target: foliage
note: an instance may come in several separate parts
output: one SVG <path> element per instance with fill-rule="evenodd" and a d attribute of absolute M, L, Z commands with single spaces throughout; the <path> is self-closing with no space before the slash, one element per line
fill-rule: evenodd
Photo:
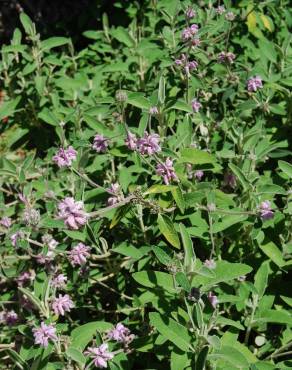
<path fill-rule="evenodd" d="M 42 41 L 32 21 L 26 14 L 21 13 L 22 30 L 15 29 L 11 44 L 2 46 L 1 72 L 0 215 L 1 321 L 0 357 L 5 369 L 86 369 L 107 366 L 111 369 L 291 369 L 292 325 L 292 303 L 290 274 L 292 248 L 291 153 L 291 115 L 292 53 L 290 28 L 292 16 L 286 1 L 242 1 L 233 7 L 230 1 L 224 1 L 225 9 L 210 1 L 144 1 L 143 4 L 117 2 L 132 20 L 128 28 L 110 26 L 110 18 L 103 14 L 103 30 L 90 30 L 84 34 L 90 41 L 88 47 L 76 53 L 70 38 L 56 36 Z"/>

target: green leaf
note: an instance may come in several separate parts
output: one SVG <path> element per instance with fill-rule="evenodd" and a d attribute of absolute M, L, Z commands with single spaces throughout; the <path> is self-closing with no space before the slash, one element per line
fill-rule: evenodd
<path fill-rule="evenodd" d="M 183 111 L 189 113 L 193 113 L 191 106 L 182 100 L 178 100 L 174 105 L 169 108 L 168 107 L 168 111 L 170 109 L 174 109 Z"/>
<path fill-rule="evenodd" d="M 23 294 L 27 296 L 27 297 L 30 301 L 40 312 L 44 312 L 43 306 L 42 303 L 39 298 L 38 298 L 31 293 L 28 289 L 20 287 L 17 288 L 23 293 Z"/>
<path fill-rule="evenodd" d="M 287 162 L 281 160 L 279 161 L 278 162 L 279 168 L 290 178 L 292 178 L 292 165 Z"/>
<path fill-rule="evenodd" d="M 73 347 L 69 347 L 67 351 L 66 352 L 66 356 L 70 359 L 71 359 L 80 364 L 85 365 L 86 361 L 86 359 L 82 352 L 77 349 Z"/>
<path fill-rule="evenodd" d="M 175 293 L 176 291 L 174 284 L 172 275 L 169 274 L 164 272 L 156 271 L 142 271 L 134 273 L 133 272 L 132 276 L 136 282 L 146 287 L 155 289 L 156 288 L 160 288 L 160 289 L 168 291 L 170 293 Z"/>
<path fill-rule="evenodd" d="M 271 241 L 270 241 L 263 245 L 261 245 L 259 246 L 262 251 L 278 266 L 281 267 L 285 265 L 285 262 L 282 256 L 282 253 L 275 244 Z"/>
<path fill-rule="evenodd" d="M 168 216 L 159 214 L 158 217 L 158 223 L 159 229 L 160 231 L 169 243 L 173 246 L 177 248 L 180 248 L 180 243 L 178 235 L 171 220 Z"/>
<path fill-rule="evenodd" d="M 7 349 L 6 352 L 15 365 L 20 369 L 25 370 L 29 370 L 30 368 L 26 361 L 23 359 L 22 358 L 17 352 L 12 349 Z"/>
<path fill-rule="evenodd" d="M 255 281 L 254 285 L 258 292 L 258 297 L 260 300 L 263 296 L 267 286 L 268 282 L 268 276 L 270 272 L 269 262 L 268 261 L 264 261 L 261 265 L 256 274 L 254 280 L 255 278 Z"/>
<path fill-rule="evenodd" d="M 3 102 L 0 106 L 0 120 L 2 120 L 4 118 L 9 117 L 13 115 L 20 100 L 21 99 L 19 95 L 18 97 L 12 100 Z"/>
<path fill-rule="evenodd" d="M 173 187 L 171 191 L 174 199 L 182 214 L 184 213 L 185 209 L 185 203 L 183 194 L 180 188 L 181 187 Z"/>
<path fill-rule="evenodd" d="M 179 225 L 181 238 L 182 240 L 184 251 L 184 265 L 188 271 L 192 270 L 192 268 L 195 262 L 196 257 L 194 252 L 192 240 L 186 228 L 183 223 L 180 223 Z"/>
<path fill-rule="evenodd" d="M 65 37 L 51 37 L 41 42 L 41 48 L 43 51 L 47 50 L 67 44 L 70 42 L 70 39 Z"/>
<path fill-rule="evenodd" d="M 226 318 L 222 316 L 218 316 L 216 323 L 222 326 L 222 327 L 226 325 L 234 327 L 240 330 L 244 330 L 244 326 L 242 326 L 239 322 Z"/>
<path fill-rule="evenodd" d="M 152 312 L 149 315 L 151 325 L 155 327 L 161 335 L 171 342 L 180 349 L 185 352 L 189 351 L 190 341 L 191 343 L 191 338 L 187 329 L 183 326 L 172 319 L 168 317 L 160 315 L 161 314 Z"/>
<path fill-rule="evenodd" d="M 175 347 L 171 353 L 170 363 L 171 367 L 171 370 L 179 370 L 177 369 L 183 370 L 187 365 L 189 360 L 186 352 L 179 349 L 180 348 Z"/>
<path fill-rule="evenodd" d="M 216 158 L 211 154 L 205 151 L 200 150 L 195 148 L 186 148 L 181 151 L 181 156 L 178 161 L 178 163 L 188 163 L 196 165 L 207 164 L 212 164 L 216 163 Z"/>
<path fill-rule="evenodd" d="M 71 344 L 70 348 L 79 349 L 77 350 L 83 351 L 87 345 L 93 338 L 97 332 L 105 332 L 111 329 L 112 328 L 112 324 L 102 321 L 95 321 L 93 322 L 89 322 L 74 329 L 71 333 Z"/>
<path fill-rule="evenodd" d="M 247 219 L 249 217 L 246 215 L 226 215 L 228 216 L 224 216 L 220 221 L 221 222 L 215 222 L 213 228 L 213 233 L 217 233 L 222 231 L 230 227 Z"/>
<path fill-rule="evenodd" d="M 126 206 L 120 206 L 122 207 L 118 208 L 113 217 L 110 225 L 110 229 L 111 229 L 117 225 L 125 216 L 128 212 L 131 207 L 129 204 L 124 205 Z"/>
<path fill-rule="evenodd" d="M 34 25 L 32 21 L 26 14 L 22 12 L 20 15 L 20 20 L 25 31 L 30 36 L 34 34 Z"/>
<path fill-rule="evenodd" d="M 218 352 L 210 354 L 208 357 L 211 361 L 216 360 L 222 360 L 227 362 L 232 365 L 236 369 L 247 369 L 249 368 L 249 364 L 247 360 L 243 354 L 237 350 L 230 346 L 222 346 L 222 348 Z"/>
<path fill-rule="evenodd" d="M 291 327 L 292 327 L 292 318 L 291 314 L 287 311 L 283 310 L 278 310 L 268 309 L 260 312 L 260 317 L 256 318 L 255 319 L 254 321 L 258 322 L 273 323 L 277 323 L 287 325 Z"/>
<path fill-rule="evenodd" d="M 187 277 L 184 272 L 178 272 L 175 276 L 176 281 L 178 285 L 182 287 L 185 291 L 189 293 L 191 289 L 191 287 Z"/>
<path fill-rule="evenodd" d="M 150 109 L 151 105 L 150 101 L 146 98 L 144 96 L 142 93 L 132 93 L 128 95 L 128 97 L 127 102 L 132 105 L 141 109 L 146 109 L 147 111 Z"/>
<path fill-rule="evenodd" d="M 249 182 L 244 174 L 240 168 L 235 165 L 231 163 L 229 163 L 229 167 L 236 176 L 241 184 L 245 192 L 249 187 Z"/>
<path fill-rule="evenodd" d="M 160 103 L 160 104 L 164 104 L 165 100 L 165 88 L 166 82 L 165 84 L 165 79 L 162 75 L 159 80 L 159 86 L 158 95 L 158 99 Z"/>
<path fill-rule="evenodd" d="M 111 30 L 111 35 L 120 42 L 124 44 L 128 47 L 130 48 L 134 48 L 135 46 L 135 41 L 133 38 L 125 28 L 119 26 L 115 29 Z"/>
<path fill-rule="evenodd" d="M 164 193 L 172 191 L 175 187 L 176 186 L 170 185 L 161 185 L 157 184 L 152 186 L 144 192 L 144 195 L 153 194 L 157 194 Z"/>
<path fill-rule="evenodd" d="M 223 282 L 228 282 L 238 278 L 238 277 L 243 276 L 247 274 L 252 271 L 251 267 L 245 264 L 237 263 L 232 263 L 225 261 L 221 260 L 216 263 L 216 268 L 212 270 L 215 276 L 196 276 L 193 278 L 192 285 L 197 286 L 201 285 L 207 290 L 217 284 Z"/>

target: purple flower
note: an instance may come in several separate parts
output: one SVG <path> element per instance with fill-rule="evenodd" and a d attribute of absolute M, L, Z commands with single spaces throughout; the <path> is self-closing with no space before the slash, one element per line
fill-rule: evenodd
<path fill-rule="evenodd" d="M 90 257 L 90 252 L 89 254 L 90 248 L 90 247 L 83 244 L 84 243 L 78 243 L 69 253 L 69 257 L 68 257 L 72 266 L 80 265 L 81 266 L 85 264 L 87 260 L 88 257 Z"/>
<path fill-rule="evenodd" d="M 236 17 L 234 13 L 230 11 L 231 12 L 229 12 L 225 15 L 225 19 L 229 21 L 233 21 L 235 18 Z"/>
<path fill-rule="evenodd" d="M 59 294 L 59 297 L 54 299 L 53 303 L 52 304 L 52 309 L 53 309 L 55 314 L 64 316 L 65 314 L 65 312 L 70 312 L 71 308 L 75 307 L 74 306 L 73 302 L 68 294 L 63 295 Z"/>
<path fill-rule="evenodd" d="M 228 186 L 234 189 L 235 188 L 237 184 L 237 180 L 235 175 L 232 173 L 228 171 L 226 173 L 225 171 L 224 178 L 224 185 L 227 186 Z"/>
<path fill-rule="evenodd" d="M 257 90 L 258 89 L 263 87 L 262 82 L 262 80 L 260 76 L 256 76 L 248 79 L 247 84 L 247 88 L 249 92 L 256 92 Z"/>
<path fill-rule="evenodd" d="M 67 277 L 63 274 L 59 274 L 53 278 L 52 281 L 52 286 L 56 288 L 65 288 L 66 286 L 67 281 Z"/>
<path fill-rule="evenodd" d="M 270 201 L 267 200 L 262 202 L 261 203 L 259 207 L 260 211 L 260 216 L 262 219 L 263 220 L 268 220 L 273 218 L 274 216 L 274 212 L 272 211 Z"/>
<path fill-rule="evenodd" d="M 194 11 L 191 7 L 188 7 L 185 13 L 186 18 L 191 19 L 195 17 L 196 15 L 195 9 Z"/>
<path fill-rule="evenodd" d="M 209 259 L 205 260 L 204 264 L 207 268 L 211 269 L 215 269 L 216 267 L 216 263 L 213 259 L 207 260 Z"/>
<path fill-rule="evenodd" d="M 16 233 L 12 234 L 10 238 L 11 242 L 14 247 L 17 247 L 17 244 L 19 240 L 23 238 L 23 232 L 21 231 L 17 231 Z"/>
<path fill-rule="evenodd" d="M 57 205 L 59 210 L 57 218 L 60 219 L 64 220 L 65 223 L 69 228 L 77 230 L 78 229 L 82 226 L 86 224 L 88 218 L 88 214 L 86 213 L 84 209 L 84 205 L 82 201 L 76 201 L 71 197 L 67 197 Z"/>
<path fill-rule="evenodd" d="M 24 209 L 23 218 L 24 223 L 28 226 L 37 226 L 40 220 L 40 213 L 39 211 L 28 206 Z"/>
<path fill-rule="evenodd" d="M 214 309 L 215 309 L 217 305 L 219 302 L 218 298 L 217 297 L 213 292 L 209 292 L 207 296 L 210 303 Z"/>
<path fill-rule="evenodd" d="M 39 344 L 43 347 L 47 347 L 48 345 L 48 341 L 51 340 L 54 342 L 57 341 L 56 328 L 52 325 L 47 325 L 43 322 L 42 322 L 40 327 L 32 329 L 34 337 L 35 343 L 35 344 Z"/>
<path fill-rule="evenodd" d="M 130 330 L 121 323 L 118 323 L 115 328 L 109 331 L 107 335 L 110 340 L 115 340 L 115 341 L 127 344 L 131 342 L 134 339 L 134 335 L 131 334 Z"/>
<path fill-rule="evenodd" d="M 168 185 L 169 185 L 170 181 L 173 180 L 177 180 L 177 177 L 174 171 L 173 165 L 173 161 L 169 158 L 167 158 L 165 162 L 166 163 L 159 163 L 156 168 L 156 174 L 162 176 L 165 184 Z"/>
<path fill-rule="evenodd" d="M 192 46 L 196 46 L 194 47 L 200 46 L 201 42 L 201 41 L 199 37 L 194 37 L 191 42 Z"/>
<path fill-rule="evenodd" d="M 235 58 L 235 55 L 231 52 L 227 52 L 223 51 L 219 53 L 218 58 L 218 62 L 221 63 L 227 63 L 232 64 Z"/>
<path fill-rule="evenodd" d="M 221 5 L 222 6 L 218 6 L 215 10 L 217 14 L 221 15 L 226 11 L 225 7 Z"/>
<path fill-rule="evenodd" d="M 195 170 L 194 177 L 199 181 L 200 181 L 204 175 L 204 172 L 201 170 L 197 170 L 196 172 Z"/>
<path fill-rule="evenodd" d="M 72 146 L 70 146 L 66 149 L 60 148 L 55 156 L 54 155 L 52 159 L 60 168 L 62 167 L 66 167 L 71 166 L 73 161 L 76 160 L 77 152 Z"/>
<path fill-rule="evenodd" d="M 113 183 L 115 184 L 111 184 L 111 185 L 107 190 L 111 192 L 114 196 L 110 197 L 109 197 L 107 202 L 109 206 L 111 206 L 119 202 L 123 197 L 121 193 L 120 186 L 118 183 Z"/>
<path fill-rule="evenodd" d="M 12 222 L 11 218 L 5 216 L 1 218 L 0 223 L 2 226 L 8 229 L 11 226 Z"/>
<path fill-rule="evenodd" d="M 108 144 L 109 139 L 106 138 L 102 135 L 96 134 L 98 135 L 95 135 L 93 143 L 92 148 L 96 150 L 96 152 L 101 153 L 107 152 L 106 151 L 108 147 L 109 143 Z"/>
<path fill-rule="evenodd" d="M 189 40 L 193 38 L 193 36 L 197 34 L 199 28 L 197 24 L 192 24 L 191 26 L 184 29 L 182 33 L 182 39 L 185 41 Z"/>
<path fill-rule="evenodd" d="M 18 320 L 18 316 L 16 312 L 13 310 L 10 311 L 7 311 L 1 312 L 0 316 L 1 314 L 0 322 L 2 322 L 9 326 L 12 326 L 16 324 Z"/>
<path fill-rule="evenodd" d="M 17 281 L 18 286 L 22 286 L 21 287 L 29 285 L 35 278 L 35 273 L 32 269 L 32 271 L 27 271 L 22 273 L 18 276 Z"/>
<path fill-rule="evenodd" d="M 161 148 L 159 144 L 160 140 L 160 136 L 157 134 L 149 134 L 145 131 L 144 137 L 137 140 L 137 149 L 141 154 L 146 155 L 144 154 L 152 155 L 156 153 L 161 151 Z"/>
<path fill-rule="evenodd" d="M 198 113 L 200 109 L 202 106 L 200 102 L 198 100 L 194 99 L 192 101 L 192 108 L 195 113 Z"/>
<path fill-rule="evenodd" d="M 88 347 L 84 354 L 92 358 L 94 363 L 96 367 L 101 368 L 107 368 L 107 361 L 113 359 L 114 355 L 114 354 L 108 351 L 108 343 L 104 343 L 98 347 Z"/>
<path fill-rule="evenodd" d="M 155 115 L 159 114 L 158 108 L 155 106 L 151 107 L 150 106 L 149 112 L 151 115 Z"/>
<path fill-rule="evenodd" d="M 128 132 L 127 137 L 125 141 L 125 143 L 130 150 L 135 150 L 137 147 L 137 140 L 136 135 L 131 133 L 132 132 Z"/>

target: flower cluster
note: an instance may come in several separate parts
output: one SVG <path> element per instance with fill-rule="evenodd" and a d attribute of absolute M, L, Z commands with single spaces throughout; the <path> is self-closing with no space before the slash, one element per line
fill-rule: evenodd
<path fill-rule="evenodd" d="M 84 265 L 86 263 L 87 259 L 90 255 L 89 250 L 90 252 L 90 247 L 83 244 L 84 243 L 78 243 L 69 253 L 69 254 L 68 258 L 72 265 L 73 266 L 79 265 L 80 266 Z"/>
<path fill-rule="evenodd" d="M 202 106 L 202 105 L 197 99 L 193 99 L 191 103 L 193 111 L 196 113 L 198 113 Z"/>
<path fill-rule="evenodd" d="M 271 208 L 271 204 L 270 201 L 267 200 L 262 202 L 261 203 L 259 207 L 260 216 L 262 219 L 263 220 L 268 220 L 273 218 L 274 217 L 274 213 Z"/>
<path fill-rule="evenodd" d="M 12 222 L 11 218 L 10 218 L 6 216 L 2 217 L 0 221 L 0 225 L 1 225 L 7 229 L 9 229 L 12 224 Z"/>
<path fill-rule="evenodd" d="M 109 139 L 105 138 L 103 135 L 97 134 L 94 138 L 92 148 L 98 153 L 104 153 L 106 152 L 109 145 Z"/>
<path fill-rule="evenodd" d="M 57 205 L 59 210 L 58 215 L 58 219 L 64 220 L 65 223 L 69 228 L 74 229 L 78 229 L 86 224 L 88 218 L 88 214 L 86 213 L 84 209 L 84 205 L 82 201 L 76 201 L 71 197 L 67 197 Z"/>
<path fill-rule="evenodd" d="M 235 59 L 235 54 L 231 53 L 233 52 L 227 52 L 223 51 L 219 53 L 218 58 L 218 62 L 221 63 L 225 63 L 232 64 Z"/>
<path fill-rule="evenodd" d="M 263 87 L 262 80 L 260 76 L 256 76 L 248 79 L 247 84 L 247 88 L 249 92 L 256 92 L 258 89 Z"/>
<path fill-rule="evenodd" d="M 178 180 L 173 167 L 173 161 L 169 158 L 167 158 L 164 163 L 158 163 L 156 169 L 156 174 L 162 176 L 165 184 L 168 185 L 173 180 Z"/>
<path fill-rule="evenodd" d="M 66 149 L 62 148 L 60 148 L 55 156 L 54 155 L 52 159 L 58 166 L 59 167 L 67 167 L 71 166 L 73 161 L 76 160 L 77 152 L 72 146 L 70 146 Z"/>
<path fill-rule="evenodd" d="M 108 201 L 108 205 L 111 206 L 117 203 L 123 199 L 123 195 L 121 191 L 120 186 L 118 183 L 113 183 L 107 190 L 113 194 L 113 196 L 109 197 L 107 203 Z"/>
<path fill-rule="evenodd" d="M 98 347 L 88 347 L 86 351 L 83 353 L 87 356 L 88 356 L 93 359 L 93 361 L 94 365 L 98 368 L 107 368 L 107 362 L 112 359 L 113 359 L 114 355 L 112 352 L 109 352 L 107 343 L 104 343 Z"/>
<path fill-rule="evenodd" d="M 157 134 L 149 134 L 145 132 L 143 137 L 137 139 L 136 135 L 132 134 L 133 133 L 128 132 L 125 142 L 128 148 L 132 150 L 137 150 L 140 154 L 145 155 L 152 155 L 161 151 L 161 148 L 159 144 L 160 142 L 160 136 Z"/>
<path fill-rule="evenodd" d="M 121 343 L 128 344 L 134 339 L 134 335 L 132 334 L 131 334 L 130 330 L 121 323 L 117 323 L 116 327 L 109 331 L 107 335 L 108 339 L 116 341 Z"/>
<path fill-rule="evenodd" d="M 58 298 L 56 297 L 53 302 L 52 305 L 52 309 L 53 309 L 55 314 L 64 316 L 65 314 L 65 312 L 70 312 L 71 308 L 75 307 L 74 306 L 73 302 L 68 294 L 62 295 L 60 293 Z"/>
<path fill-rule="evenodd" d="M 33 332 L 35 343 L 41 345 L 41 346 L 46 348 L 48 346 L 49 340 L 55 342 L 57 341 L 56 328 L 51 324 L 48 325 L 43 322 L 41 322 L 41 326 L 39 328 L 35 328 L 32 330 Z"/>
<path fill-rule="evenodd" d="M 185 54 L 182 54 L 179 59 L 176 59 L 175 62 L 176 65 L 182 67 L 187 76 L 189 76 L 192 71 L 197 69 L 198 67 L 198 63 L 194 60 L 189 62 Z"/>
<path fill-rule="evenodd" d="M 191 26 L 184 29 L 182 33 L 182 37 L 183 41 L 185 41 L 192 40 L 194 37 L 198 32 L 199 28 L 197 24 L 192 24 Z"/>
<path fill-rule="evenodd" d="M 13 310 L 9 311 L 6 311 L 0 312 L 0 323 L 4 323 L 6 325 L 11 326 L 15 325 L 18 321 L 18 314 Z"/>

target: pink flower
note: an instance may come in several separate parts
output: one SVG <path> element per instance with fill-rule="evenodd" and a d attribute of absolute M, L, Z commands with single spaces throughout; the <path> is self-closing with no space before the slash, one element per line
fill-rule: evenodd
<path fill-rule="evenodd" d="M 161 148 L 159 144 L 160 140 L 160 136 L 157 134 L 149 134 L 145 131 L 144 137 L 137 140 L 137 149 L 141 154 L 146 155 L 144 154 L 152 155 L 156 153 L 161 151 Z"/>
<path fill-rule="evenodd" d="M 167 158 L 165 162 L 166 163 L 159 163 L 156 168 L 156 174 L 162 176 L 165 184 L 168 185 L 169 185 L 170 181 L 173 180 L 177 180 L 177 177 L 174 171 L 173 165 L 173 161 L 169 158 Z"/>
<path fill-rule="evenodd" d="M 186 41 L 193 38 L 193 36 L 197 34 L 199 28 L 197 24 L 192 24 L 191 26 L 184 29 L 182 33 L 182 37 L 183 41 Z"/>
<path fill-rule="evenodd" d="M 35 278 L 35 273 L 32 269 L 32 271 L 27 271 L 22 273 L 18 276 L 17 281 L 18 286 L 22 286 L 21 287 L 29 285 Z"/>
<path fill-rule="evenodd" d="M 52 282 L 52 286 L 56 288 L 65 288 L 66 286 L 67 281 L 67 277 L 63 274 L 59 274 L 53 278 Z"/>
<path fill-rule="evenodd" d="M 209 259 L 205 260 L 204 264 L 207 268 L 211 269 L 215 269 L 216 267 L 216 263 L 213 259 L 207 260 Z"/>
<path fill-rule="evenodd" d="M 159 112 L 157 107 L 155 106 L 151 107 L 150 106 L 149 113 L 152 115 L 157 115 Z"/>
<path fill-rule="evenodd" d="M 51 340 L 54 342 L 57 341 L 56 328 L 52 325 L 47 325 L 43 322 L 42 322 L 40 327 L 32 329 L 35 341 L 35 344 L 39 344 L 43 347 L 47 347 L 48 345 L 48 341 Z"/>
<path fill-rule="evenodd" d="M 218 62 L 221 63 L 227 63 L 232 64 L 235 58 L 235 55 L 231 52 L 227 52 L 223 51 L 219 53 L 218 58 Z"/>
<path fill-rule="evenodd" d="M 115 184 L 111 184 L 111 185 L 107 190 L 111 192 L 114 196 L 110 197 L 109 197 L 107 202 L 109 206 L 113 205 L 117 203 L 122 199 L 123 199 L 120 188 L 120 185 L 117 183 L 113 183 Z"/>
<path fill-rule="evenodd" d="M 108 351 L 108 343 L 104 343 L 98 347 L 88 347 L 84 354 L 88 356 L 93 359 L 93 361 L 96 367 L 101 368 L 107 368 L 107 361 L 113 359 L 114 355 L 114 354 Z"/>
<path fill-rule="evenodd" d="M 222 15 L 226 10 L 224 6 L 219 6 L 215 9 L 217 14 Z"/>
<path fill-rule="evenodd" d="M 78 229 L 82 226 L 86 224 L 88 218 L 88 214 L 86 213 L 84 209 L 84 205 L 82 201 L 76 201 L 71 197 L 67 197 L 57 205 L 59 210 L 57 218 L 60 219 L 64 220 L 65 223 L 69 228 L 77 230 Z"/>
<path fill-rule="evenodd" d="M 257 90 L 258 89 L 263 87 L 262 82 L 262 80 L 260 76 L 256 76 L 248 79 L 247 84 L 247 88 L 249 92 L 256 92 Z"/>
<path fill-rule="evenodd" d="M 191 42 L 192 46 L 196 46 L 194 47 L 200 46 L 201 42 L 200 38 L 198 37 L 194 37 L 196 38 L 193 38 Z"/>
<path fill-rule="evenodd" d="M 16 233 L 12 234 L 10 238 L 11 242 L 14 247 L 17 247 L 17 244 L 20 238 L 21 240 L 23 237 L 23 232 L 21 231 L 17 231 Z"/>
<path fill-rule="evenodd" d="M 125 143 L 130 150 L 135 150 L 137 146 L 137 140 L 136 135 L 131 133 L 132 132 L 128 132 L 127 137 L 125 141 Z"/>
<path fill-rule="evenodd" d="M 274 216 L 274 212 L 272 211 L 270 201 L 267 200 L 262 202 L 261 203 L 259 207 L 260 211 L 260 216 L 262 219 L 263 220 L 268 220 L 273 218 Z"/>
<path fill-rule="evenodd" d="M 63 295 L 59 294 L 59 297 L 54 299 L 53 303 L 52 304 L 52 309 L 53 309 L 55 314 L 64 316 L 65 314 L 65 312 L 70 312 L 71 308 L 75 307 L 74 306 L 73 302 L 68 294 Z"/>
<path fill-rule="evenodd" d="M 195 170 L 194 177 L 199 181 L 200 181 L 204 175 L 204 172 L 201 170 L 197 170 L 196 172 Z"/>
<path fill-rule="evenodd" d="M 235 188 L 237 184 L 237 180 L 235 175 L 232 173 L 228 171 L 226 173 L 225 171 L 224 178 L 224 185 L 227 186 L 228 186 L 234 189 Z"/>
<path fill-rule="evenodd" d="M 235 18 L 236 17 L 234 13 L 230 11 L 231 12 L 229 12 L 225 15 L 225 19 L 229 21 L 233 21 Z"/>
<path fill-rule="evenodd" d="M 188 7 L 185 13 L 186 18 L 190 19 L 195 17 L 196 16 L 196 12 L 190 7 Z"/>
<path fill-rule="evenodd" d="M 81 266 L 85 264 L 88 257 L 90 257 L 90 252 L 89 254 L 90 248 L 90 247 L 83 244 L 84 243 L 78 243 L 69 253 L 69 257 L 68 257 L 70 261 L 73 266 L 80 265 L 82 265 Z"/>
<path fill-rule="evenodd" d="M 1 319 L 0 317 L 0 322 L 2 322 L 7 325 L 10 326 L 12 326 L 16 324 L 18 320 L 18 316 L 16 312 L 13 310 L 9 311 L 4 311 L 0 313 Z"/>
<path fill-rule="evenodd" d="M 66 167 L 71 166 L 73 161 L 76 160 L 77 152 L 72 146 L 70 146 L 66 149 L 60 148 L 55 156 L 54 155 L 52 159 L 60 168 L 62 167 Z"/>
<path fill-rule="evenodd" d="M 209 292 L 207 296 L 210 303 L 214 309 L 215 309 L 217 305 L 219 302 L 218 298 L 217 297 L 213 292 Z"/>
<path fill-rule="evenodd" d="M 8 227 L 9 229 L 12 223 L 11 218 L 5 216 L 0 220 L 0 224 L 6 228 L 8 229 Z"/>
<path fill-rule="evenodd" d="M 94 149 L 99 153 L 103 153 L 106 152 L 107 149 L 109 144 L 108 142 L 109 140 L 102 135 L 96 134 L 98 135 L 95 135 L 92 147 Z"/>
<path fill-rule="evenodd" d="M 110 340 L 115 340 L 115 341 L 128 344 L 129 343 L 134 339 L 134 335 L 131 334 L 130 330 L 121 323 L 118 323 L 115 328 L 109 331 L 107 335 Z"/>
<path fill-rule="evenodd" d="M 195 113 L 198 113 L 200 109 L 202 106 L 200 102 L 198 100 L 194 99 L 192 101 L 192 108 Z"/>

